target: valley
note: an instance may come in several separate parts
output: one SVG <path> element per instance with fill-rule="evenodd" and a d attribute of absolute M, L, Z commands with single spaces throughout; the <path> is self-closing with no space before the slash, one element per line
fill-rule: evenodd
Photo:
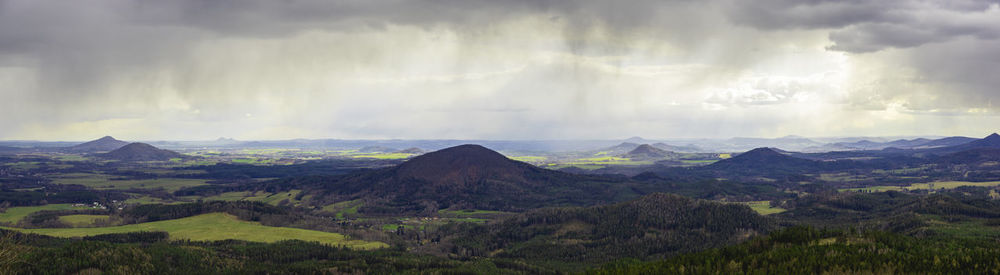
<path fill-rule="evenodd" d="M 445 270 L 492 270 L 499 273 L 638 272 L 649 268 L 675 270 L 679 265 L 694 266 L 688 259 L 704 257 L 757 242 L 771 244 L 789 241 L 773 234 L 792 234 L 795 229 L 822 230 L 804 237 L 830 251 L 861 245 L 882 245 L 886 233 L 923 246 L 932 235 L 934 240 L 990 240 L 1000 237 L 1000 207 L 997 135 L 963 144 L 929 148 L 863 151 L 795 152 L 763 147 L 743 152 L 667 151 L 696 148 L 629 143 L 578 151 L 499 152 L 483 146 L 467 144 L 426 151 L 413 145 L 404 151 L 381 146 L 345 148 L 246 148 L 239 144 L 212 147 L 162 149 L 146 143 L 128 143 L 107 137 L 67 148 L 27 147 L 0 154 L 0 225 L 6 240 L 34 253 L 47 253 L 70 247 L 46 245 L 54 241 L 92 245 L 108 242 L 110 253 L 124 253 L 142 243 L 194 246 L 222 260 L 232 247 L 286 244 L 307 249 L 343 249 L 341 253 L 387 260 L 405 259 L 439 266 Z M 371 269 L 331 259 L 309 263 L 313 267 Z M 291 258 L 288 262 L 268 262 L 259 268 L 290 271 L 303 261 Z M 404 271 L 415 267 L 389 261 L 383 270 Z M 732 261 L 749 261 L 758 254 L 731 254 Z M 215 271 L 251 271 L 237 265 Z M 141 253 L 166 253 L 146 246 Z M 700 266 L 721 271 L 730 267 Z M 181 249 L 172 253 L 197 253 Z"/>

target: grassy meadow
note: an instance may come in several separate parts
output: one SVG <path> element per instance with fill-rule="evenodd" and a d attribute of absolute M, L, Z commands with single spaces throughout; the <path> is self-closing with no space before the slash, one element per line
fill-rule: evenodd
<path fill-rule="evenodd" d="M 978 182 L 952 181 L 939 181 L 941 182 L 917 183 L 906 186 L 874 186 L 859 188 L 848 188 L 840 189 L 841 192 L 869 192 L 903 191 L 924 190 L 929 190 L 952 189 L 965 186 L 980 187 L 989 187 L 1000 186 L 1000 181 Z"/>
<path fill-rule="evenodd" d="M 15 223 L 30 214 L 36 212 L 46 210 L 61 210 L 84 209 L 89 209 L 86 207 L 75 207 L 70 204 L 47 204 L 49 205 L 18 207 L 10 207 L 4 212 L 0 214 L 0 222 L 4 222 Z"/>
<path fill-rule="evenodd" d="M 231 239 L 270 243 L 291 239 L 307 241 L 314 241 L 329 245 L 344 246 L 359 249 L 372 249 L 386 247 L 386 243 L 357 240 L 351 240 L 341 234 L 294 228 L 264 226 L 259 223 L 239 220 L 234 216 L 222 213 L 212 213 L 178 219 L 126 225 L 109 227 L 75 228 L 49 228 L 33 229 L 7 228 L 18 231 L 60 237 L 78 237 L 104 234 L 146 231 L 160 231 L 167 232 L 172 240 L 209 241 Z"/>

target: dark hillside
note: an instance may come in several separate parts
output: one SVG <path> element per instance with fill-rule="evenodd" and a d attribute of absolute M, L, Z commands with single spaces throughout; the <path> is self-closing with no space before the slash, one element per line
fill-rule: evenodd
<path fill-rule="evenodd" d="M 556 260 L 596 264 L 624 257 L 654 259 L 681 252 L 697 251 L 737 243 L 750 237 L 768 232 L 774 228 L 771 220 L 758 214 L 746 206 L 697 200 L 670 194 L 655 193 L 630 201 L 610 205 L 581 208 L 549 208 L 533 210 L 469 231 L 466 235 L 455 240 L 456 244 L 475 256 L 493 255 L 497 257 Z"/>
<path fill-rule="evenodd" d="M 104 154 L 99 155 L 105 158 L 124 161 L 165 161 L 174 158 L 186 158 L 187 156 L 176 152 L 160 149 L 148 144 L 142 143 L 132 143 L 125 146 Z"/>

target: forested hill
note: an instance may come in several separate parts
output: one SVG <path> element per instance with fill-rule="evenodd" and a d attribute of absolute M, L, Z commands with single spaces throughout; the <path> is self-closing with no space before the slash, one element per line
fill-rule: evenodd
<path fill-rule="evenodd" d="M 588 263 L 595 264 L 625 257 L 653 259 L 681 252 L 696 251 L 738 243 L 750 237 L 769 232 L 776 227 L 770 218 L 761 216 L 746 206 L 697 200 L 670 194 L 654 193 L 634 200 L 610 205 L 587 207 L 537 209 L 469 230 L 453 242 L 458 246 L 457 251 L 463 251 L 470 256 L 482 256 L 491 255 L 502 257 Z"/>
<path fill-rule="evenodd" d="M 270 184 L 284 188 L 304 189 L 315 195 L 314 200 L 319 202 L 364 199 L 368 202 L 363 210 L 373 214 L 379 212 L 418 211 L 428 210 L 432 213 L 445 208 L 502 210 L 507 211 L 518 211 L 547 206 L 578 206 L 613 202 L 638 196 L 624 179 L 615 179 L 593 176 L 577 175 L 539 168 L 530 164 L 509 159 L 498 153 L 478 145 L 462 145 L 421 155 L 394 167 L 356 173 L 340 177 L 298 177 L 279 180 Z"/>
<path fill-rule="evenodd" d="M 186 158 L 187 156 L 173 151 L 160 149 L 148 144 L 142 143 L 131 143 L 120 148 L 114 150 L 105 154 L 99 155 L 105 158 L 124 161 L 165 161 L 174 158 Z"/>

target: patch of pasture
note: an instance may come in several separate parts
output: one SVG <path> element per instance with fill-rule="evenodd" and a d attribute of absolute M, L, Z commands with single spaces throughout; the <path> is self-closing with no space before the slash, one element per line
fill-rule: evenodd
<path fill-rule="evenodd" d="M 233 215 L 221 213 L 209 213 L 185 218 L 136 224 L 107 227 L 75 228 L 51 228 L 31 229 L 7 228 L 28 233 L 33 233 L 58 237 L 80 237 L 104 234 L 146 231 L 160 231 L 167 232 L 172 240 L 213 241 L 231 239 L 270 243 L 285 240 L 293 240 L 314 241 L 329 245 L 342 246 L 358 249 L 373 249 L 387 247 L 385 243 L 360 240 L 352 240 L 341 234 L 295 228 L 265 226 L 255 222 L 239 220 Z"/>
<path fill-rule="evenodd" d="M 4 212 L 0 214 L 0 222 L 4 222 L 15 223 L 19 221 L 23 218 L 32 213 L 45 210 L 62 210 L 85 209 L 89 208 L 85 206 L 81 207 L 75 207 L 71 204 L 47 204 L 49 205 L 35 206 L 11 207 Z"/>
<path fill-rule="evenodd" d="M 949 181 L 948 181 L 939 181 L 941 182 L 917 183 L 906 186 L 874 186 L 858 188 L 848 188 L 840 189 L 841 192 L 869 192 L 902 191 L 925 190 L 932 190 L 953 189 L 966 186 L 977 187 L 991 187 L 1000 186 L 1000 181 L 982 182 Z"/>

